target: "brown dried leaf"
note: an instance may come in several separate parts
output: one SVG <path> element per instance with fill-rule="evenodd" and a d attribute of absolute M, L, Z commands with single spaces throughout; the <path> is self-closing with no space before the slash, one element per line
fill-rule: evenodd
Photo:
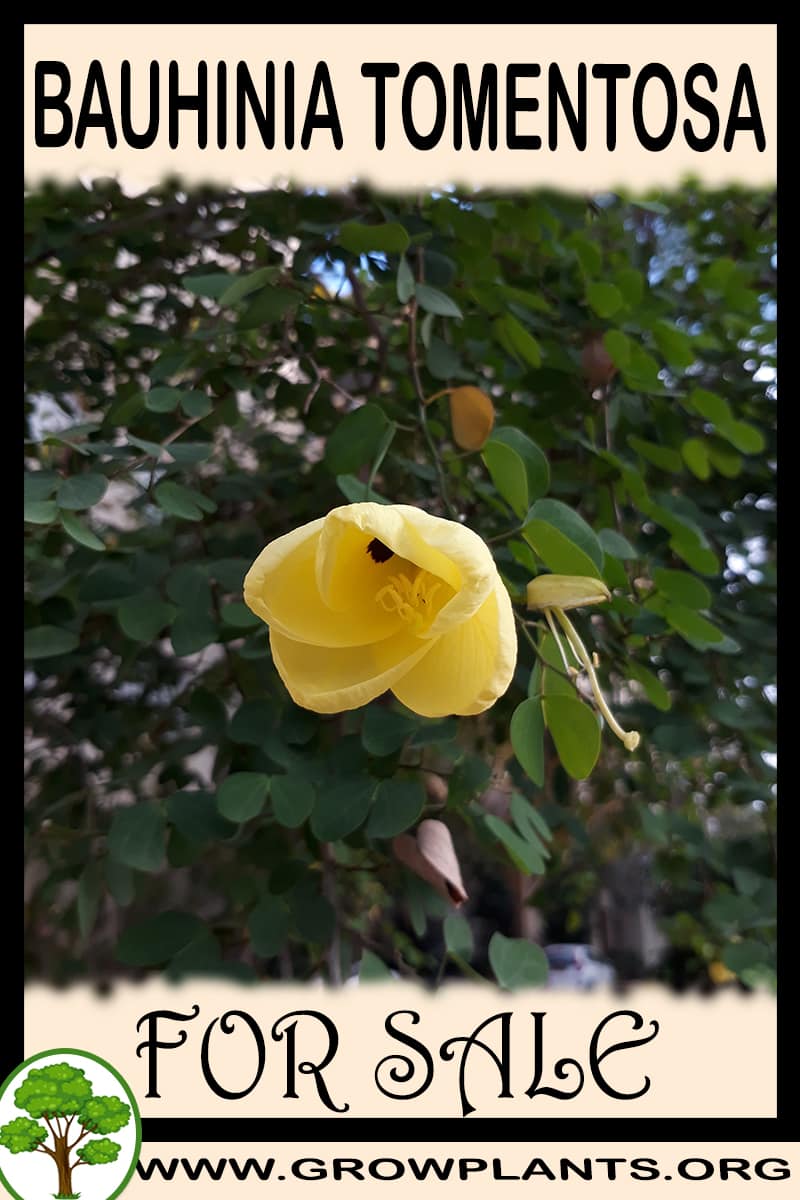
<path fill-rule="evenodd" d="M 436 820 L 429 819 L 422 822 L 416 832 L 416 837 L 408 834 L 402 834 L 393 839 L 392 845 L 396 858 L 429 883 L 441 895 L 456 907 L 460 907 L 468 898 L 464 886 L 450 831 L 444 823 Z"/>

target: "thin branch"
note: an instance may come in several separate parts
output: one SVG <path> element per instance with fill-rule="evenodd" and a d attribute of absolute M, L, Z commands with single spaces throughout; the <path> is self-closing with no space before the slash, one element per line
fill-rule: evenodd
<path fill-rule="evenodd" d="M 487 545 L 493 545 L 507 540 L 520 534 L 525 526 L 518 526 L 512 529 L 511 529 L 484 540 L 486 540 Z"/>
<path fill-rule="evenodd" d="M 331 844 L 326 842 L 321 845 L 321 852 L 323 872 L 323 893 L 334 911 L 335 919 L 334 931 L 327 952 L 328 971 L 331 983 L 336 986 L 340 986 L 342 982 L 340 944 L 340 932 L 342 921 L 341 909 L 335 875 L 337 868 Z"/>
<path fill-rule="evenodd" d="M 162 451 L 194 425 L 204 418 L 199 416 L 190 418 L 185 421 L 169 435 L 160 443 Z M 115 479 L 122 475 L 133 472 L 143 465 L 153 455 L 144 454 L 123 466 L 117 471 L 110 474 L 109 479 Z M 160 453 L 154 463 L 153 472 L 162 458 Z M 152 471 L 151 480 L 147 490 L 152 486 Z"/>
<path fill-rule="evenodd" d="M 372 951 L 382 958 L 386 952 L 385 947 L 349 924 L 345 924 L 347 931 L 362 947 Z M 399 950 L 395 949 L 395 963 L 400 974 L 416 981 L 420 980 L 417 973 L 403 960 Z"/>
<path fill-rule="evenodd" d="M 86 1137 L 97 1131 L 89 1127 L 81 1127 L 83 1131 L 76 1139 L 74 1142 L 67 1146 L 68 1151 L 72 1150 L 76 1145 Z"/>
<path fill-rule="evenodd" d="M 377 339 L 377 362 L 366 390 L 370 392 L 374 391 L 386 369 L 388 354 L 388 342 L 374 314 L 370 310 L 367 305 L 360 282 L 352 267 L 348 267 L 346 275 L 351 287 L 354 305 L 370 332 Z"/>

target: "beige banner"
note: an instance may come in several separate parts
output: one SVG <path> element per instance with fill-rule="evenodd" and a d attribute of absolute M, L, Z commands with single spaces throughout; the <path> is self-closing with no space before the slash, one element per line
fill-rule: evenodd
<path fill-rule="evenodd" d="M 343 1138 L 325 1143 L 214 1143 L 201 1146 L 145 1142 L 140 1161 L 149 1178 L 133 1177 L 125 1197 L 189 1197 L 194 1200 L 221 1196 L 235 1182 L 238 1194 L 264 1194 L 272 1182 L 280 1182 L 279 1194 L 285 1200 L 309 1195 L 309 1182 L 314 1182 L 313 1195 L 345 1198 L 362 1194 L 413 1197 L 430 1192 L 438 1197 L 471 1196 L 535 1194 L 540 1187 L 564 1200 L 577 1196 L 618 1200 L 641 1196 L 644 1180 L 648 1197 L 682 1196 L 685 1189 L 698 1190 L 710 1200 L 738 1195 L 741 1188 L 748 1196 L 789 1195 L 800 1168 L 797 1143 L 707 1142 L 701 1144 L 651 1141 L 578 1143 L 549 1141 L 448 1143 L 442 1142 L 358 1142 Z M 267 1178 L 262 1180 L 252 1168 L 241 1182 L 232 1163 L 242 1172 L 248 1159 L 254 1160 Z M 218 1177 L 216 1182 L 198 1162 L 204 1157 Z M 152 1163 L 159 1158 L 169 1179 Z M 776 1192 L 775 1182 L 785 1183 Z"/>
<path fill-rule="evenodd" d="M 775 180 L 777 101 L 775 24 L 136 24 L 112 24 L 27 24 L 25 40 L 25 137 L 27 182 L 74 179 L 80 172 L 116 174 L 140 184 L 155 184 L 169 173 L 187 179 L 266 187 L 287 179 L 297 185 L 345 186 L 356 177 L 383 189 L 406 189 L 446 184 L 527 188 L 546 186 L 580 189 L 673 187 L 689 174 L 710 186 L 734 182 L 759 186 Z M 168 108 L 170 63 L 175 62 L 174 91 L 184 96 L 198 92 L 198 63 L 206 63 L 207 146 L 198 149 L 198 112 L 185 109 L 177 114 L 177 148 L 171 147 Z M 43 111 L 43 131 L 53 137 L 69 121 L 73 128 L 64 147 L 36 145 L 36 63 L 65 63 L 70 78 L 42 73 L 41 97 L 62 95 L 65 108 Z M 362 74 L 363 63 L 396 63 L 398 76 L 385 79 L 385 146 L 377 147 L 376 79 Z M 245 63 L 263 112 L 274 117 L 274 147 L 267 148 L 236 72 Z M 151 146 L 132 148 L 121 116 L 126 92 L 130 96 L 128 128 L 143 136 L 157 107 L 158 129 Z M 569 126 L 569 110 L 581 114 L 580 75 L 585 71 L 586 147 L 579 149 Z M 487 107 L 472 148 L 468 136 L 470 109 L 479 114 L 480 84 L 486 66 Z M 309 112 L 331 117 L 331 128 L 309 126 L 305 149 L 302 132 Z M 613 85 L 603 75 L 604 63 L 631 69 Z M 157 103 L 151 107 L 150 64 L 158 63 Z M 755 130 L 735 125 L 756 118 L 764 139 L 761 151 Z M 237 146 L 238 106 L 241 102 L 244 148 Z M 663 150 L 652 145 L 665 130 L 672 134 Z M 465 106 L 464 69 L 469 79 L 471 105 Z M 410 70 L 422 62 L 433 66 L 416 77 Z M 645 133 L 636 129 L 637 96 Z M 403 123 L 404 98 L 413 138 Z M 422 149 L 420 143 L 436 134 L 435 144 Z M 489 125 L 495 126 L 496 148 L 492 148 Z M 640 74 L 655 62 L 656 75 Z M 616 95 L 614 121 L 608 97 Z M 608 149 L 609 125 L 616 145 Z M 454 147 L 461 126 L 461 149 Z"/>
<path fill-rule="evenodd" d="M 40 985 L 27 988 L 25 1004 L 25 1056 L 61 1046 L 85 1050 L 107 1059 L 131 1085 L 144 1117 L 381 1117 L 385 1118 L 460 1117 L 471 1108 L 475 1117 L 774 1117 L 776 1110 L 776 1003 L 770 995 L 729 992 L 708 998 L 678 996 L 662 987 L 646 985 L 621 994 L 530 990 L 507 994 L 496 988 L 468 983 L 447 985 L 436 993 L 400 981 L 332 989 L 319 985 L 236 985 L 202 980 L 174 986 L 157 981 L 117 986 L 108 998 L 85 986 L 59 991 Z M 318 1077 L 300 1064 L 322 1064 L 332 1047 L 330 1023 L 337 1028 L 338 1046 Z M 575 1094 L 569 1099 L 556 1097 L 542 1089 Z"/>

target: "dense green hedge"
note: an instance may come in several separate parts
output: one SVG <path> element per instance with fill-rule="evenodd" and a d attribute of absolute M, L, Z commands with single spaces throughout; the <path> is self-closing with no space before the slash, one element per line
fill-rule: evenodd
<path fill-rule="evenodd" d="M 362 974 L 481 972 L 508 984 L 543 978 L 543 958 L 527 939 L 534 904 L 549 940 L 584 940 L 613 863 L 639 862 L 669 949 L 655 970 L 670 981 L 771 980 L 774 966 L 774 204 L 771 195 L 684 190 L 643 203 L 616 196 L 381 196 L 183 191 L 175 184 L 137 197 L 100 182 L 27 196 L 26 548 L 27 954 L 30 973 L 58 980 L 144 967 L 263 976 L 346 976 L 360 959 Z M 489 541 L 521 622 L 518 670 L 508 694 L 482 717 L 424 720 L 386 700 L 341 716 L 320 717 L 292 705 L 269 658 L 267 631 L 241 602 L 243 573 L 269 539 L 367 495 L 412 504 L 465 522 Z M 619 719 L 643 735 L 629 755 L 562 676 L 540 614 L 525 610 L 525 585 L 541 569 L 603 576 L 613 601 L 574 615 Z M 451 830 L 470 900 L 460 912 L 398 860 L 390 841 L 428 816 Z M 479 387 L 495 406 L 495 430 L 481 451 L 455 444 L 449 396 L 421 402 L 462 384 Z M 559 693 L 561 720 L 542 732 L 541 697 Z M 620 957 L 623 974 L 645 969 Z"/>

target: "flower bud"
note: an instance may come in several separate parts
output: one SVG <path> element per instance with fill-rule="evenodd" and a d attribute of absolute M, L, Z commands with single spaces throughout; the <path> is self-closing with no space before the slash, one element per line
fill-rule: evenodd
<path fill-rule="evenodd" d="M 583 606 L 602 603 L 611 599 L 610 591 L 603 581 L 588 577 L 547 574 L 538 576 L 527 584 L 527 603 L 529 608 L 544 610 L 558 608 L 562 611 Z"/>

